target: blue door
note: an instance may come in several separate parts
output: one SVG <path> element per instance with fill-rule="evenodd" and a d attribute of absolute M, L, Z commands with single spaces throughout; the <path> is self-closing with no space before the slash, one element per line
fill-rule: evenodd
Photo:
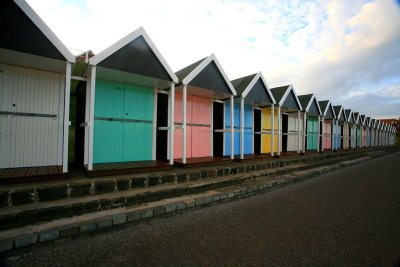
<path fill-rule="evenodd" d="M 244 154 L 252 154 L 253 134 L 253 113 L 252 106 L 246 105 L 244 107 Z M 240 104 L 235 102 L 234 107 L 234 131 L 240 131 Z M 230 102 L 226 100 L 225 105 L 225 129 L 228 130 L 230 129 Z M 231 133 L 226 132 L 224 136 L 225 136 L 225 148 L 224 155 L 228 157 L 231 153 L 231 138 L 230 140 Z M 240 152 L 240 133 L 236 132 L 234 135 L 234 154 L 239 156 Z"/>

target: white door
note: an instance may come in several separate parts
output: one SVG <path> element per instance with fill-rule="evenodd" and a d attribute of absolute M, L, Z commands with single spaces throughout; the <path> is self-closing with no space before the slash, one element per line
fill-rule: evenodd
<path fill-rule="evenodd" d="M 0 164 L 0 168 L 8 168 L 38 166 L 62 165 L 62 114 L 64 97 L 63 92 L 64 84 L 62 74 L 14 66 L 10 65 L 0 64 Z"/>
<path fill-rule="evenodd" d="M 299 132 L 298 125 L 298 117 L 297 113 L 295 114 L 289 114 L 288 117 L 288 142 L 287 151 L 297 151 L 298 149 L 298 130 Z M 302 131 L 302 122 L 301 120 L 300 127 L 300 131 Z"/>

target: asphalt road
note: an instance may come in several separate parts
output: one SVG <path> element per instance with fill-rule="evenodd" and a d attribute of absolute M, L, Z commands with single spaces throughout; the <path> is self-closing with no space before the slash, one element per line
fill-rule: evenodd
<path fill-rule="evenodd" d="M 400 261 L 400 152 L 337 171 L 261 195 L 188 213 L 170 218 L 158 219 L 126 229 L 119 230 L 89 238 L 83 238 L 50 247 L 44 247 L 7 259 L 3 264 L 14 266 L 185 266 L 363 266 L 398 266 Z"/>

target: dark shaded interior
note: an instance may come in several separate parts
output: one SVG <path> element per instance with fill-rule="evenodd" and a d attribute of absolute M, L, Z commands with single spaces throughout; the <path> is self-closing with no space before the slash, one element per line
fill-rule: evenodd
<path fill-rule="evenodd" d="M 223 123 L 224 109 L 224 105 L 223 103 L 213 102 L 213 129 L 223 129 L 224 127 Z M 213 153 L 214 157 L 223 157 L 223 133 L 221 132 L 215 132 L 214 130 L 213 135 Z"/>
<path fill-rule="evenodd" d="M 288 130 L 288 115 L 286 114 L 282 114 L 282 134 L 283 132 L 282 139 L 282 152 L 287 152 L 288 138 L 288 134 L 287 136 Z"/>
<path fill-rule="evenodd" d="M 168 126 L 168 99 L 169 95 L 160 93 L 158 93 L 157 98 L 158 96 L 157 103 L 157 120 L 156 143 L 156 159 L 162 161 L 168 161 L 167 155 L 168 147 L 168 131 L 164 130 L 160 130 L 157 128 L 161 127 L 165 127 Z"/>
<path fill-rule="evenodd" d="M 75 107 L 71 105 L 70 113 L 75 113 L 75 151 L 74 156 L 75 154 L 74 160 L 71 164 L 75 167 L 79 167 L 79 168 L 84 166 L 84 149 L 85 131 L 85 127 L 80 127 L 81 123 L 85 122 L 86 95 L 86 82 L 80 82 L 77 87 L 74 95 L 71 94 L 71 100 L 76 96 L 76 103 Z M 69 116 L 72 117 L 74 116 Z"/>
<path fill-rule="evenodd" d="M 257 109 L 254 109 L 254 132 L 261 132 L 261 110 Z M 254 154 L 261 154 L 261 135 L 259 134 L 254 134 Z"/>

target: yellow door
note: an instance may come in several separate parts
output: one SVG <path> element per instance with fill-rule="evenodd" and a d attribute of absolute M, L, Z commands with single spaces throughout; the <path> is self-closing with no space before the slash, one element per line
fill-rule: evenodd
<path fill-rule="evenodd" d="M 347 149 L 349 146 L 349 140 L 348 135 L 349 135 L 348 131 L 348 127 L 346 122 L 343 129 L 343 139 L 344 137 L 343 141 L 344 140 L 343 144 L 345 149 Z"/>
<path fill-rule="evenodd" d="M 262 111 L 262 132 L 271 132 L 272 129 L 271 124 L 271 108 L 263 108 Z M 271 135 L 269 134 L 262 134 L 262 144 L 261 153 L 263 153 L 267 154 L 271 152 Z M 278 144 L 278 114 L 277 107 L 275 107 L 274 110 L 274 152 L 277 152 Z"/>

